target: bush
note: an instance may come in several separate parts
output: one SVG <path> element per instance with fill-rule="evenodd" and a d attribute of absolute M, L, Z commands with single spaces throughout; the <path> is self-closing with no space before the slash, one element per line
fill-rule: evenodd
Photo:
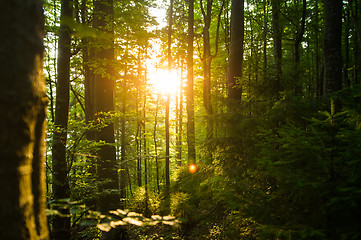
<path fill-rule="evenodd" d="M 143 187 L 138 187 L 130 200 L 128 205 L 130 210 L 135 212 L 142 213 L 145 215 L 150 215 L 160 214 L 161 195 L 160 197 L 160 195 L 154 192 L 148 190 L 148 206 L 149 212 L 146 214 L 146 201 L 147 201 L 145 188 Z"/>

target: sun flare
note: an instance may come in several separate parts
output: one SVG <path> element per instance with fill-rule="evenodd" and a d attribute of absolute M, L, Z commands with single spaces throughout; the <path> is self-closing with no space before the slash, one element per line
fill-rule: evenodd
<path fill-rule="evenodd" d="M 159 69 L 157 69 L 149 73 L 149 77 L 150 83 L 153 87 L 155 91 L 161 94 L 166 95 L 176 95 L 178 90 L 179 90 L 180 83 L 179 78 L 176 71 L 174 70 L 168 71 L 170 70 Z"/>

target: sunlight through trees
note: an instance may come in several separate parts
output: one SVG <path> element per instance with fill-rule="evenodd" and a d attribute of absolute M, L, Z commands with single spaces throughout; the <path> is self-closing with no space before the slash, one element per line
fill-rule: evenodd
<path fill-rule="evenodd" d="M 0 139 L 1 167 L 1 223 L 0 239 L 100 239 L 104 240 L 117 239 L 282 239 L 353 240 L 360 239 L 361 166 L 360 39 L 361 10 L 359 0 L 346 1 L 334 0 L 261 0 L 142 0 L 63 0 L 25 1 L 15 0 L 3 4 L 0 24 L 3 31 L 0 48 L 2 85 L 0 89 L 1 123 Z M 46 83 L 46 90 L 42 84 L 42 78 Z M 45 101 L 49 107 L 45 113 Z"/>

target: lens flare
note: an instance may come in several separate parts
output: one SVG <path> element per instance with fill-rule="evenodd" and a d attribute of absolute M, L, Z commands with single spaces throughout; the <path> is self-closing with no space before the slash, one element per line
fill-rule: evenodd
<path fill-rule="evenodd" d="M 194 164 L 190 164 L 188 168 L 190 173 L 195 173 L 197 169 L 197 166 Z"/>

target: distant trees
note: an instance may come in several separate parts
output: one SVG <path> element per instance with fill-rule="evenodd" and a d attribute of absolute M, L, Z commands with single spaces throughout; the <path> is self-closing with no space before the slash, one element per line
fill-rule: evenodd
<path fill-rule="evenodd" d="M 0 77 L 1 81 L 0 96 L 0 110 L 2 114 L 0 121 L 0 186 L 1 190 L 0 199 L 0 239 L 37 240 L 45 240 L 49 239 L 45 209 L 45 172 L 44 157 L 45 147 L 44 143 L 46 106 L 47 101 L 45 93 L 45 86 L 42 73 L 44 48 L 43 47 L 43 24 L 42 5 L 41 1 L 32 0 L 25 3 L 20 1 L 2 3 L 0 18 L 0 23 L 3 35 L 0 40 L 0 59 L 1 65 Z"/>

